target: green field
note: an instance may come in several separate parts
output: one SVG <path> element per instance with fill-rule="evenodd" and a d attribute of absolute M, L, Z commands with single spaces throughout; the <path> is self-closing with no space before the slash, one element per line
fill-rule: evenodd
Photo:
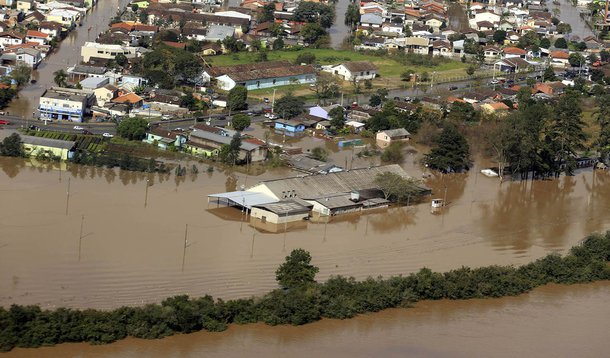
<path fill-rule="evenodd" d="M 304 49 L 306 50 L 292 51 L 287 50 L 277 51 L 270 51 L 267 56 L 269 61 L 278 60 L 286 60 L 293 62 L 296 60 L 297 56 L 303 53 L 313 53 L 316 57 L 316 62 L 320 65 L 338 64 L 345 61 L 368 61 L 376 64 L 379 69 L 379 75 L 383 78 L 398 78 L 406 69 L 410 69 L 420 73 L 425 71 L 430 72 L 434 71 L 437 72 L 449 71 L 462 69 L 468 66 L 460 61 L 452 61 L 444 62 L 437 66 L 426 66 L 404 65 L 387 56 L 383 57 L 357 52 L 345 50 L 323 49 Z M 223 55 L 212 57 L 207 57 L 205 61 L 214 66 L 244 64 L 257 62 L 257 53 L 243 52 L 242 53 Z"/>

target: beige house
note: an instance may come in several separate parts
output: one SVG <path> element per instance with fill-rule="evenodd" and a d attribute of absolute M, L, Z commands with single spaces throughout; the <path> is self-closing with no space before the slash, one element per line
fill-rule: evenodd
<path fill-rule="evenodd" d="M 408 141 L 411 135 L 406 129 L 402 128 L 397 128 L 399 129 L 394 129 L 381 131 L 377 133 L 376 138 L 377 143 L 380 147 L 384 148 L 395 142 L 399 142 Z"/>
<path fill-rule="evenodd" d="M 97 104 L 102 107 L 105 103 L 110 101 L 116 97 L 118 90 L 118 88 L 112 85 L 109 85 L 109 84 L 102 87 L 98 88 L 93 91 L 96 98 Z"/>
<path fill-rule="evenodd" d="M 35 5 L 34 0 L 17 0 L 17 10 L 22 10 L 20 11 L 26 12 L 31 10 L 35 8 Z"/>
<path fill-rule="evenodd" d="M 338 75 L 342 77 L 347 81 L 356 81 L 371 79 L 375 78 L 377 74 L 377 67 L 373 64 L 369 62 L 365 61 L 349 61 L 336 66 L 331 67 L 328 71 L 335 75 Z"/>

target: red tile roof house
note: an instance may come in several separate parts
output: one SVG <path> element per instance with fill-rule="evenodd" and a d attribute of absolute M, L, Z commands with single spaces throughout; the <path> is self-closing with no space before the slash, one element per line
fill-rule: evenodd
<path fill-rule="evenodd" d="M 49 34 L 38 31 L 32 30 L 28 30 L 26 34 L 26 38 L 25 38 L 27 42 L 35 42 L 39 44 L 43 45 L 48 43 L 51 37 Z"/>
<path fill-rule="evenodd" d="M 503 58 L 519 57 L 525 59 L 526 57 L 527 52 L 525 50 L 515 47 L 507 47 L 502 50 L 503 56 Z"/>

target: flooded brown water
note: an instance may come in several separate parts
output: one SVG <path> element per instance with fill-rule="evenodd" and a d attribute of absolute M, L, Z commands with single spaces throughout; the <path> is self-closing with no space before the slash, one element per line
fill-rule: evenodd
<path fill-rule="evenodd" d="M 271 327 L 260 324 L 230 327 L 227 331 L 219 333 L 202 332 L 150 341 L 138 339 L 128 339 L 104 346 L 92 346 L 85 344 L 64 344 L 54 347 L 34 349 L 16 349 L 4 356 L 25 358 L 34 357 L 90 357 L 95 358 L 118 357 L 277 357 L 281 356 L 302 357 L 320 356 L 325 357 L 604 357 L 610 348 L 607 329 L 610 307 L 607 303 L 610 292 L 610 282 L 600 282 L 595 284 L 568 286 L 545 286 L 525 295 L 498 299 L 459 301 L 433 301 L 421 302 L 411 309 L 393 309 L 348 320 L 325 320 L 304 326 L 296 327 L 289 326 Z"/>
<path fill-rule="evenodd" d="M 445 196 L 449 205 L 439 214 L 431 214 L 429 201 L 410 207 L 391 208 L 384 212 L 336 217 L 328 225 L 311 222 L 284 235 L 257 231 L 233 208 L 208 209 L 206 195 L 255 184 L 260 180 L 290 175 L 285 169 L 254 177 L 239 173 L 205 172 L 206 165 L 198 164 L 200 173 L 195 178 L 189 175 L 177 181 L 173 175 L 152 175 L 145 209 L 146 174 L 70 165 L 68 171 L 36 167 L 22 160 L 0 158 L 0 304 L 41 304 L 44 308 L 57 306 L 106 308 L 156 302 L 168 296 L 185 293 L 194 296 L 210 294 L 216 297 L 231 298 L 262 294 L 276 287 L 274 271 L 291 249 L 303 248 L 311 252 L 314 264 L 320 267 L 319 280 L 325 280 L 331 275 L 352 275 L 358 278 L 414 272 L 425 266 L 442 271 L 462 266 L 480 266 L 494 264 L 523 264 L 551 252 L 564 252 L 589 233 L 609 229 L 610 180 L 607 174 L 588 171 L 555 181 L 504 182 L 482 176 L 476 166 L 470 174 L 433 177 L 426 182 L 440 198 Z M 415 173 L 415 158 L 408 157 L 404 164 L 407 171 Z M 188 243 L 182 269 L 186 224 Z M 354 167 L 366 165 L 367 160 L 356 159 Z M 71 195 L 67 201 L 68 177 Z M 340 158 L 345 152 L 332 154 Z"/>
<path fill-rule="evenodd" d="M 36 83 L 28 86 L 19 91 L 18 98 L 13 100 L 7 110 L 12 115 L 32 117 L 33 112 L 35 112 L 39 103 L 39 98 L 47 88 L 55 85 L 53 81 L 54 77 L 53 73 L 61 69 L 65 69 L 70 66 L 77 64 L 81 61 L 80 52 L 81 46 L 87 41 L 94 41 L 97 35 L 106 30 L 111 19 L 116 14 L 119 4 L 122 8 L 129 2 L 126 0 L 101 0 L 87 13 L 82 26 L 75 28 L 60 44 L 57 50 L 46 58 L 38 68 L 32 74 L 32 79 L 37 81 Z"/>

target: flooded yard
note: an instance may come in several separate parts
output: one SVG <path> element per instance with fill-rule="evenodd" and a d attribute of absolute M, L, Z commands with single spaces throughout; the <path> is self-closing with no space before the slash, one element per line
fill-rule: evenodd
<path fill-rule="evenodd" d="M 255 184 L 261 180 L 297 174 L 286 169 L 272 170 L 256 177 L 240 173 L 206 172 L 207 165 L 196 163 L 200 173 L 176 179 L 173 174 L 150 175 L 116 170 L 70 165 L 66 168 L 36 167 L 23 160 L 0 158 L 0 173 L 0 304 L 39 304 L 49 308 L 58 306 L 107 308 L 156 302 L 168 296 L 186 293 L 193 296 L 210 294 L 216 297 L 231 298 L 262 294 L 276 287 L 274 271 L 292 249 L 303 248 L 311 252 L 314 264 L 320 267 L 319 281 L 333 275 L 352 275 L 360 279 L 368 276 L 406 274 L 425 266 L 442 271 L 466 265 L 522 264 L 551 252 L 564 252 L 589 233 L 610 228 L 610 217 L 604 215 L 610 204 L 610 180 L 607 174 L 586 171 L 554 181 L 503 182 L 480 175 L 478 165 L 469 174 L 432 176 L 425 183 L 434 190 L 434 196 L 447 199 L 448 205 L 441 213 L 431 214 L 429 200 L 409 207 L 395 207 L 380 212 L 334 217 L 329 224 L 312 222 L 289 229 L 288 233 L 268 233 L 254 229 L 238 209 L 208 207 L 206 195 Z M 416 155 L 408 155 L 403 166 L 410 175 L 421 177 Z M 335 151 L 331 156 L 340 164 L 344 157 L 351 162 L 351 151 Z M 378 160 L 360 159 L 354 154 L 353 168 L 367 166 Z M 308 138 L 303 146 L 316 146 L 319 140 Z M 334 145 L 321 141 L 330 148 Z"/>

